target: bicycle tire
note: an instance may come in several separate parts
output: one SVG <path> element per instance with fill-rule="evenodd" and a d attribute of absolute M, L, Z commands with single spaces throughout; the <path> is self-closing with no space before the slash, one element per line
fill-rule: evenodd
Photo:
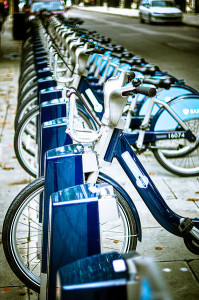
<path fill-rule="evenodd" d="M 34 64 L 31 65 L 24 70 L 23 73 L 22 72 L 19 78 L 19 82 L 24 78 L 27 76 L 28 76 L 29 73 L 33 71 L 34 71 L 36 72 L 36 68 Z"/>
<path fill-rule="evenodd" d="M 22 190 L 16 197 L 11 204 L 8 210 L 4 220 L 2 236 L 3 240 L 3 246 L 6 258 L 11 268 L 20 280 L 30 288 L 39 293 L 40 287 L 40 274 L 37 275 L 31 272 L 31 267 L 37 263 L 37 269 L 40 269 L 40 257 L 41 249 L 37 249 L 37 244 L 36 243 L 35 248 L 40 255 L 35 256 L 36 262 L 32 259 L 26 263 L 23 261 L 24 253 L 25 251 L 29 251 L 29 243 L 35 242 L 35 235 L 34 231 L 37 227 L 39 236 L 41 233 L 41 226 L 38 219 L 38 225 L 32 216 L 32 214 L 28 220 L 27 214 L 22 211 L 32 210 L 35 214 L 36 208 L 34 211 L 29 201 L 34 201 L 36 196 L 39 200 L 39 196 L 44 190 L 45 179 L 42 177 L 36 179 Z M 114 188 L 117 199 L 121 222 L 129 228 L 124 229 L 125 250 L 122 246 L 122 253 L 136 249 L 138 232 L 137 231 L 136 222 L 133 214 L 128 204 L 122 194 L 118 190 Z M 103 235 L 106 230 L 102 230 L 108 226 L 108 231 L 106 228 L 107 238 L 110 241 L 112 246 L 107 248 L 106 244 L 103 248 L 102 246 L 103 252 L 112 251 L 118 251 L 119 247 L 121 244 L 118 238 L 118 232 L 115 231 L 116 225 L 114 222 L 114 229 L 112 232 L 116 233 L 116 238 L 110 235 L 110 226 L 103 224 L 100 230 L 102 234 L 102 239 L 107 239 Z M 28 233 L 24 233 L 23 238 L 19 237 L 19 239 L 16 238 L 16 234 L 22 231 L 17 229 L 17 224 L 22 225 L 19 221 L 21 215 L 26 219 L 21 223 L 28 222 L 29 226 L 24 227 L 23 231 L 27 228 Z M 97 183 L 105 183 L 105 180 L 101 179 L 100 174 Z M 32 221 L 33 223 L 33 237 L 30 233 Z M 28 236 L 26 244 L 24 241 L 26 236 Z M 20 249 L 24 249 L 22 255 L 20 253 Z M 39 212 L 37 210 L 37 216 L 39 216 Z M 121 228 L 120 230 L 120 240 L 121 238 Z M 33 271 L 38 271 L 34 267 Z M 27 249 L 24 250 L 25 246 Z M 33 240 L 32 242 L 31 236 Z"/>
<path fill-rule="evenodd" d="M 26 85 L 24 90 L 18 93 L 18 99 L 19 103 L 20 103 L 26 99 L 28 99 L 26 98 L 34 92 L 32 91 L 36 91 L 38 88 L 38 84 L 37 79 L 36 81 L 31 83 L 30 85 Z"/>
<path fill-rule="evenodd" d="M 40 222 L 34 214 L 34 220 L 31 214 L 31 218 L 27 218 L 26 210 L 38 213 L 35 208 L 35 204 L 31 210 L 33 203 L 36 196 L 43 192 L 44 184 L 45 181 L 43 177 L 37 179 L 24 188 L 15 198 L 8 209 L 4 220 L 2 232 L 2 239 L 4 252 L 7 260 L 11 268 L 18 278 L 26 285 L 33 290 L 39 293 L 40 287 L 40 260 L 39 256 L 41 252 L 34 259 L 30 262 L 26 256 L 30 249 L 29 247 L 32 242 L 34 244 L 38 234 L 38 238 L 42 232 L 41 227 L 36 224 Z M 21 220 L 20 215 L 23 216 L 22 224 L 24 223 L 29 225 L 27 229 L 26 225 L 23 229 L 20 224 Z M 37 230 L 37 225 L 39 232 L 35 234 L 35 230 Z M 20 226 L 18 231 L 17 224 Z M 30 235 L 30 230 L 33 232 Z M 35 248 L 36 251 L 40 249 Z M 27 258 L 27 264 L 25 261 Z M 37 247 L 37 244 L 34 246 Z M 34 265 L 37 264 L 37 267 Z M 33 269 L 31 268 L 36 267 Z"/>
<path fill-rule="evenodd" d="M 34 70 L 33 70 L 28 74 L 26 75 L 28 76 L 21 76 L 19 80 L 18 79 L 19 87 L 23 84 L 24 84 L 24 83 L 27 79 L 32 77 L 33 76 L 37 76 L 37 72 Z"/>
<path fill-rule="evenodd" d="M 30 61 L 33 62 L 34 62 L 35 56 L 34 51 L 30 52 L 27 56 L 27 53 L 25 56 L 25 52 L 23 58 L 22 69 L 27 63 L 28 65 Z"/>
<path fill-rule="evenodd" d="M 24 93 L 29 87 L 29 86 L 34 84 L 38 82 L 38 79 L 36 74 L 32 75 L 32 74 L 29 76 L 28 76 L 22 80 L 22 81 L 19 86 L 18 93 L 18 95 L 20 95 Z"/>
<path fill-rule="evenodd" d="M 17 108 L 17 112 L 15 116 L 14 125 L 15 131 L 16 129 L 17 128 L 19 123 L 26 114 L 30 111 L 36 106 L 38 101 L 37 100 L 37 96 L 36 98 L 33 94 L 33 96 L 29 96 L 31 97 L 26 99 L 27 100 L 22 101 L 22 102 L 18 109 Z"/>
<path fill-rule="evenodd" d="M 176 175 L 187 177 L 192 176 L 199 176 L 199 143 L 195 144 L 193 143 L 189 143 L 186 139 L 178 138 L 180 139 L 165 140 L 153 142 L 152 146 L 158 147 L 162 146 L 165 147 L 165 150 L 159 149 L 152 149 L 154 155 L 158 162 L 167 170 L 171 172 Z M 184 122 L 193 133 L 197 136 L 199 133 L 199 119 L 191 119 Z M 181 148 L 178 150 L 168 150 L 167 147 L 175 146 Z M 189 148 L 191 150 L 185 150 Z"/>
<path fill-rule="evenodd" d="M 33 87 L 34 88 L 30 89 L 24 94 L 20 97 L 18 97 L 18 103 L 17 108 L 21 105 L 23 101 L 24 101 L 30 97 L 34 97 L 32 96 L 37 97 L 38 95 L 38 89 L 36 86 L 35 88 Z"/>
<path fill-rule="evenodd" d="M 28 49 L 29 49 L 29 47 L 33 48 L 33 38 L 31 34 L 29 37 L 28 35 L 24 41 L 23 40 L 22 50 L 23 52 Z"/>
<path fill-rule="evenodd" d="M 114 187 L 113 187 L 116 197 L 118 204 L 120 218 L 125 218 L 125 223 L 123 220 L 123 225 L 124 223 L 126 227 L 124 230 L 124 241 L 123 245 L 119 248 L 112 248 L 109 245 L 107 249 L 104 245 L 102 248 L 102 252 L 113 251 L 118 251 L 122 253 L 126 253 L 132 250 L 135 250 L 137 245 L 138 233 L 135 218 L 131 209 L 124 196 Z M 100 173 L 97 180 L 98 185 L 100 183 L 107 183 L 106 180 L 100 178 Z M 112 237 L 111 242 L 112 240 L 112 246 L 116 243 L 117 246 L 119 246 L 119 240 L 117 239 L 113 239 Z M 102 232 L 101 237 L 102 239 L 106 238 L 104 237 Z M 110 232 L 110 229 L 107 231 Z M 115 222 L 114 225 L 115 227 Z"/>
<path fill-rule="evenodd" d="M 35 61 L 34 54 L 32 54 L 32 58 L 26 62 L 24 62 L 21 66 L 21 70 L 20 70 L 22 74 L 23 72 L 23 71 L 31 65 L 35 65 Z"/>
<path fill-rule="evenodd" d="M 24 116 L 19 123 L 16 129 L 14 137 L 14 150 L 18 161 L 24 170 L 32 176 L 35 177 L 37 176 L 37 166 L 36 155 L 37 157 L 36 148 L 36 119 L 39 114 L 40 110 L 39 111 L 39 106 L 35 106 L 33 109 L 26 114 Z M 28 146 L 26 145 L 26 141 L 28 141 Z"/>

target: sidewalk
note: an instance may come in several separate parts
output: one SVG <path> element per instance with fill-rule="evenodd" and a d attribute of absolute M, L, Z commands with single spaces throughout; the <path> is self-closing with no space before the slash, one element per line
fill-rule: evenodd
<path fill-rule="evenodd" d="M 37 295 L 25 287 L 23 283 L 17 278 L 10 268 L 5 258 L 2 243 L 2 227 L 5 214 L 10 204 L 17 194 L 29 183 L 31 178 L 28 176 L 20 166 L 16 158 L 13 147 L 14 127 L 14 123 L 17 101 L 18 81 L 20 69 L 20 61 L 22 41 L 14 41 L 12 35 L 12 17 L 9 16 L 4 24 L 4 27 L 1 38 L 0 65 L 0 180 L 0 258 L 0 299 L 5 300 L 31 299 L 32 300 L 37 299 Z"/>
<path fill-rule="evenodd" d="M 77 6 L 73 5 L 74 8 L 83 10 L 97 12 L 115 15 L 120 16 L 124 16 L 132 18 L 138 18 L 139 16 L 139 11 L 136 9 L 117 8 L 108 7 L 102 6 L 86 6 L 88 7 L 81 6 Z M 183 23 L 187 25 L 193 26 L 199 28 L 199 14 L 186 14 L 184 13 L 183 19 Z"/>
<path fill-rule="evenodd" d="M 3 220 L 8 207 L 16 195 L 32 180 L 20 166 L 15 156 L 13 145 L 14 128 L 13 125 L 17 102 L 18 78 L 20 74 L 20 67 L 21 41 L 14 41 L 12 38 L 12 19 L 10 16 L 6 21 L 4 31 L 2 35 L 2 53 L 0 57 L 0 164 L 0 255 L 0 299 L 4 300 L 17 299 L 37 299 L 37 295 L 22 284 L 12 272 L 5 258 L 3 250 L 1 236 Z M 137 250 L 139 254 L 152 257 L 161 269 L 174 300 L 198 300 L 199 292 L 199 257 L 189 252 L 185 247 L 183 241 L 179 238 L 172 235 L 162 228 L 151 215 L 145 205 L 116 162 L 113 162 L 113 168 L 103 170 L 118 181 L 128 192 L 132 196 L 139 213 L 143 232 L 143 238 L 142 243 L 139 243 Z M 169 206 L 178 214 L 193 217 L 199 216 L 199 198 L 198 194 L 199 188 L 199 177 L 184 178 L 173 175 L 165 170 L 159 165 L 150 152 L 139 156 L 140 159 Z"/>

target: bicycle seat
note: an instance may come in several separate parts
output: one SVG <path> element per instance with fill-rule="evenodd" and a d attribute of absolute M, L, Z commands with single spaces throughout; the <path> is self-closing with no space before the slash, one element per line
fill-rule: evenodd
<path fill-rule="evenodd" d="M 154 76 L 158 70 L 159 71 L 160 71 L 158 66 L 150 64 L 147 64 L 143 66 L 138 66 L 136 65 L 131 67 L 132 72 L 133 71 L 137 71 L 140 72 L 144 75 L 149 75 Z"/>
<path fill-rule="evenodd" d="M 133 65 L 140 65 L 146 63 L 144 59 L 144 58 L 137 56 L 130 57 L 128 58 L 125 54 L 121 59 L 121 63 L 126 63 L 132 66 Z"/>
<path fill-rule="evenodd" d="M 169 89 L 171 86 L 172 82 L 172 78 L 167 77 L 165 78 L 161 78 L 157 79 L 149 78 L 143 79 L 143 83 L 151 84 L 157 87 L 158 88 L 162 88 Z"/>
<path fill-rule="evenodd" d="M 120 53 L 126 50 L 127 49 L 125 49 L 121 46 L 117 45 L 119 46 L 115 46 L 113 50 L 115 52 L 119 52 Z"/>

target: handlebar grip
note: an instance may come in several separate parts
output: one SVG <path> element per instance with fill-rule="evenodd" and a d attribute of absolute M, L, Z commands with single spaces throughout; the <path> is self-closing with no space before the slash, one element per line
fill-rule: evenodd
<path fill-rule="evenodd" d="M 149 97 L 154 97 L 156 94 L 156 89 L 151 87 L 138 86 L 140 87 L 136 87 L 136 89 L 132 92 L 137 93 L 139 93 L 145 95 Z"/>
<path fill-rule="evenodd" d="M 85 51 L 85 53 L 94 54 L 92 53 L 100 54 L 104 54 L 106 50 L 105 49 L 96 47 L 97 48 L 88 49 L 90 50 Z"/>
<path fill-rule="evenodd" d="M 128 82 L 131 82 L 135 77 L 135 73 L 132 71 L 127 71 L 127 74 Z"/>

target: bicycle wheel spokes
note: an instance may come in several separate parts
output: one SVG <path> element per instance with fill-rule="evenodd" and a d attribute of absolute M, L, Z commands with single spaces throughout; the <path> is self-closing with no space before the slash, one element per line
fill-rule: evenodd
<path fill-rule="evenodd" d="M 132 232 L 131 231 L 132 229 L 124 210 L 118 201 L 119 215 L 119 220 L 112 222 L 108 222 L 100 225 L 101 235 L 101 245 L 102 253 L 112 251 L 117 251 L 121 253 L 127 252 L 130 250 L 129 247 L 129 239 L 131 239 Z M 133 236 L 137 239 L 137 233 Z"/>
<path fill-rule="evenodd" d="M 41 246 L 42 227 L 39 221 L 39 194 L 29 201 L 28 205 L 24 205 L 19 208 L 17 216 L 13 223 L 12 238 L 13 251 L 17 261 L 21 262 L 22 271 L 30 273 L 33 278 L 39 283 L 40 273 Z"/>
<path fill-rule="evenodd" d="M 191 143 L 186 139 L 178 138 L 180 139 L 166 140 L 155 142 L 157 149 L 153 151 L 156 158 L 163 167 L 175 174 L 186 176 L 195 176 L 199 174 L 199 144 L 198 139 L 195 143 Z M 185 122 L 189 128 L 197 137 L 199 133 L 199 119 L 193 119 Z"/>
<path fill-rule="evenodd" d="M 136 248 L 138 236 L 137 228 L 135 219 L 131 209 L 123 195 L 117 190 L 113 188 L 117 203 L 118 207 L 119 219 L 115 221 L 105 222 L 107 223 L 100 224 L 101 242 L 101 249 L 102 253 L 110 251 L 117 251 L 121 253 L 125 253 L 131 250 L 135 250 Z M 99 177 L 98 176 L 97 183 L 102 183 L 107 182 Z"/>
<path fill-rule="evenodd" d="M 41 253 L 42 225 L 39 220 L 40 214 L 40 203 L 43 196 L 44 186 L 44 178 L 38 178 L 22 190 L 22 192 L 14 199 L 9 208 L 5 217 L 2 235 L 4 251 L 8 262 L 15 273 L 28 287 L 38 292 L 40 288 L 40 275 Z"/>

